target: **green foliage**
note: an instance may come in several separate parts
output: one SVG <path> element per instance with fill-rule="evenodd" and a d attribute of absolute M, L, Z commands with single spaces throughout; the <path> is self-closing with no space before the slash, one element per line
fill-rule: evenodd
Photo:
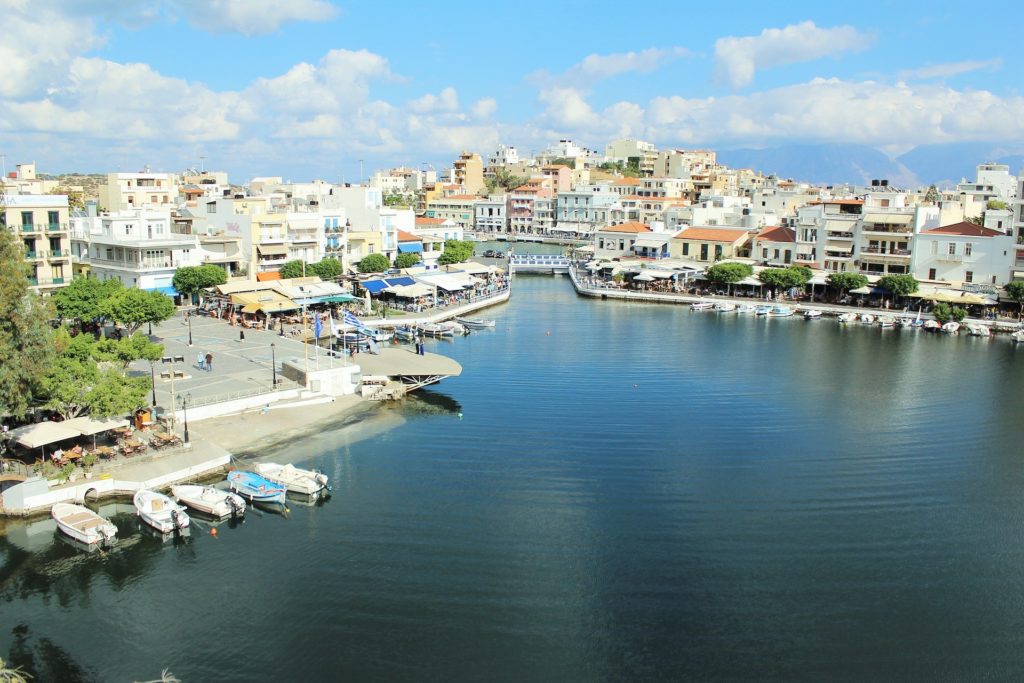
<path fill-rule="evenodd" d="M 494 178 L 488 178 L 485 182 L 488 193 L 504 192 L 508 192 L 526 183 L 528 179 L 524 177 L 513 175 L 505 168 L 497 168 L 494 173 Z"/>
<path fill-rule="evenodd" d="M 1004 285 L 1004 290 L 1008 297 L 1019 304 L 1021 313 L 1024 313 L 1024 281 L 1013 281 Z"/>
<path fill-rule="evenodd" d="M 550 160 L 549 164 L 554 165 L 563 165 L 568 167 L 571 169 L 575 169 L 576 160 L 573 158 L 565 157 L 561 157 Z"/>
<path fill-rule="evenodd" d="M 977 225 L 983 226 L 984 222 L 984 218 L 983 215 L 981 215 L 966 218 L 967 222 L 973 223 Z"/>
<path fill-rule="evenodd" d="M 282 279 L 289 279 L 303 277 L 306 272 L 306 267 L 303 261 L 299 260 L 292 260 L 287 262 L 286 262 L 280 267 L 279 272 Z"/>
<path fill-rule="evenodd" d="M 789 289 L 795 287 L 802 287 L 809 281 L 812 275 L 812 271 L 804 266 L 792 266 L 787 268 L 764 268 L 757 276 L 760 281 L 766 285 L 772 288 L 773 292 L 778 289 Z"/>
<path fill-rule="evenodd" d="M 445 265 L 464 262 L 473 256 L 474 252 L 474 246 L 472 242 L 460 240 L 447 240 L 445 243 L 445 248 L 438 260 L 438 264 Z"/>
<path fill-rule="evenodd" d="M 382 201 L 385 206 L 394 207 L 404 207 L 411 206 L 412 202 L 410 198 L 407 195 L 399 193 L 391 193 L 384 196 Z"/>
<path fill-rule="evenodd" d="M 173 316 L 176 310 L 172 299 L 163 293 L 156 291 L 145 291 L 133 288 L 123 290 L 100 304 L 100 311 L 108 318 L 124 326 L 130 337 L 143 323 L 158 323 L 168 319 Z"/>
<path fill-rule="evenodd" d="M 387 258 L 383 254 L 377 253 L 367 255 L 356 265 L 360 273 L 378 273 L 383 272 L 388 269 L 389 265 Z"/>
<path fill-rule="evenodd" d="M 47 324 L 53 313 L 47 303 L 30 291 L 27 277 L 28 267 L 24 259 L 24 245 L 6 229 L 0 227 L 0 415 L 7 414 L 21 416 L 26 412 L 39 390 L 40 382 L 53 356 L 53 331 Z"/>
<path fill-rule="evenodd" d="M 420 254 L 416 253 L 402 253 L 397 255 L 394 261 L 394 267 L 400 269 L 410 268 L 420 262 Z"/>
<path fill-rule="evenodd" d="M 95 454 L 91 452 L 87 452 L 82 456 L 81 461 L 84 470 L 90 471 L 93 466 L 97 463 L 98 458 Z"/>
<path fill-rule="evenodd" d="M 952 307 L 951 315 L 952 319 L 956 322 L 962 322 L 967 316 L 967 309 L 957 306 Z"/>
<path fill-rule="evenodd" d="M 708 280 L 717 284 L 729 285 L 731 292 L 731 286 L 746 277 L 750 276 L 753 272 L 753 268 L 748 264 L 732 262 L 718 263 L 709 267 L 706 272 L 705 275 Z"/>
<path fill-rule="evenodd" d="M 343 271 L 341 262 L 336 259 L 330 258 L 325 258 L 317 263 L 309 265 L 307 270 L 325 281 L 330 281 L 338 279 L 342 275 Z"/>
<path fill-rule="evenodd" d="M 70 210 L 85 210 L 85 200 L 84 193 L 80 191 L 70 189 L 63 186 L 57 186 L 47 194 L 54 195 L 67 195 Z"/>
<path fill-rule="evenodd" d="M 937 203 L 940 199 L 940 195 L 935 184 L 931 184 L 924 197 L 924 200 L 926 203 L 933 204 Z"/>
<path fill-rule="evenodd" d="M 869 282 L 866 276 L 858 273 L 846 272 L 838 272 L 836 273 L 831 273 L 827 278 L 828 285 L 838 290 L 842 293 L 865 286 Z"/>
<path fill-rule="evenodd" d="M 89 351 L 95 353 L 98 360 L 106 360 L 119 363 L 123 369 L 127 369 L 131 362 L 137 360 L 158 361 L 163 357 L 164 346 L 150 341 L 147 336 L 139 335 L 130 335 L 119 340 L 111 339 L 102 339 L 97 343 L 95 351 Z"/>
<path fill-rule="evenodd" d="M 120 279 L 110 279 L 102 281 L 95 278 L 86 278 L 80 277 L 72 280 L 68 286 L 56 290 L 51 296 L 58 317 L 67 320 L 76 320 L 80 322 L 91 322 L 102 323 L 105 317 L 101 309 L 102 302 L 116 295 L 124 289 Z"/>
<path fill-rule="evenodd" d="M 911 274 L 899 274 L 895 275 L 887 275 L 880 278 L 878 285 L 887 290 L 895 297 L 901 298 L 918 291 L 918 282 Z"/>
<path fill-rule="evenodd" d="M 206 288 L 227 283 L 227 275 L 223 268 L 213 265 L 208 265 L 180 267 L 176 270 L 171 283 L 177 291 L 190 298 L 194 294 Z"/>
<path fill-rule="evenodd" d="M 936 320 L 942 324 L 951 321 L 960 322 L 966 317 L 967 313 L 966 309 L 958 306 L 954 306 L 945 302 L 937 302 L 932 309 L 932 314 Z"/>
<path fill-rule="evenodd" d="M 992 199 L 987 201 L 986 208 L 992 210 L 1002 210 L 1007 208 L 1007 202 L 1000 200 Z"/>

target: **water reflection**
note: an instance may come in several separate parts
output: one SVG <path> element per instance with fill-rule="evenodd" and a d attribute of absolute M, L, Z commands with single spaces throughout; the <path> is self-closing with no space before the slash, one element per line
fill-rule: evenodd
<path fill-rule="evenodd" d="M 7 665 L 13 668 L 19 668 L 34 681 L 60 681 L 64 683 L 84 683 L 101 680 L 75 660 L 64 648 L 48 638 L 43 637 L 36 639 L 32 637 L 29 625 L 19 624 L 12 629 L 14 640 L 7 657 Z"/>

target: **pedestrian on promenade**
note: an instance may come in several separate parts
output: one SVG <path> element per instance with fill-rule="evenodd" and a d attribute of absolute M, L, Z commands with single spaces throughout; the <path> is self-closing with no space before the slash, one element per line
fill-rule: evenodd
<path fill-rule="evenodd" d="M 239 332 L 239 340 L 240 342 L 244 342 L 245 337 L 244 336 L 244 329 L 240 329 Z"/>
<path fill-rule="evenodd" d="M 212 353 L 208 352 L 205 356 L 206 368 L 204 368 L 208 371 L 212 371 Z"/>
<path fill-rule="evenodd" d="M 197 356 L 197 365 L 199 370 L 204 370 L 205 356 L 203 352 L 199 352 Z"/>

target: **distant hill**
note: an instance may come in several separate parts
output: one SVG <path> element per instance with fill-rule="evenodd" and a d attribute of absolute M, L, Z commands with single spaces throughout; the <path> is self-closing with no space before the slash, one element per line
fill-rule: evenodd
<path fill-rule="evenodd" d="M 733 168 L 751 168 L 767 174 L 776 174 L 781 177 L 818 184 L 856 183 L 869 186 L 871 179 L 888 179 L 891 185 L 915 189 L 920 183 L 913 171 L 873 147 L 857 144 L 832 143 L 828 144 L 798 144 L 762 149 L 744 149 L 722 150 L 717 153 L 719 162 Z"/>
<path fill-rule="evenodd" d="M 926 183 L 934 183 L 941 187 L 947 187 L 957 184 L 964 178 L 971 180 L 975 178 L 977 164 L 989 162 L 1000 163 L 1009 165 L 1011 174 L 1018 175 L 1024 167 L 1024 148 L 1019 146 L 1013 147 L 990 142 L 963 142 L 939 144 L 921 145 L 898 157 L 897 161 L 907 167 Z"/>

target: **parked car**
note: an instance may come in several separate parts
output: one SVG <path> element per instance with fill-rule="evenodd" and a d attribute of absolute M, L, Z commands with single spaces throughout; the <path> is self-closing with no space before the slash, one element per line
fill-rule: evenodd
<path fill-rule="evenodd" d="M 494 254 L 494 258 L 502 259 L 505 258 L 505 253 L 501 251 L 496 251 Z"/>
<path fill-rule="evenodd" d="M 491 249 L 484 251 L 484 257 L 491 258 L 495 258 L 496 254 L 495 250 Z"/>

